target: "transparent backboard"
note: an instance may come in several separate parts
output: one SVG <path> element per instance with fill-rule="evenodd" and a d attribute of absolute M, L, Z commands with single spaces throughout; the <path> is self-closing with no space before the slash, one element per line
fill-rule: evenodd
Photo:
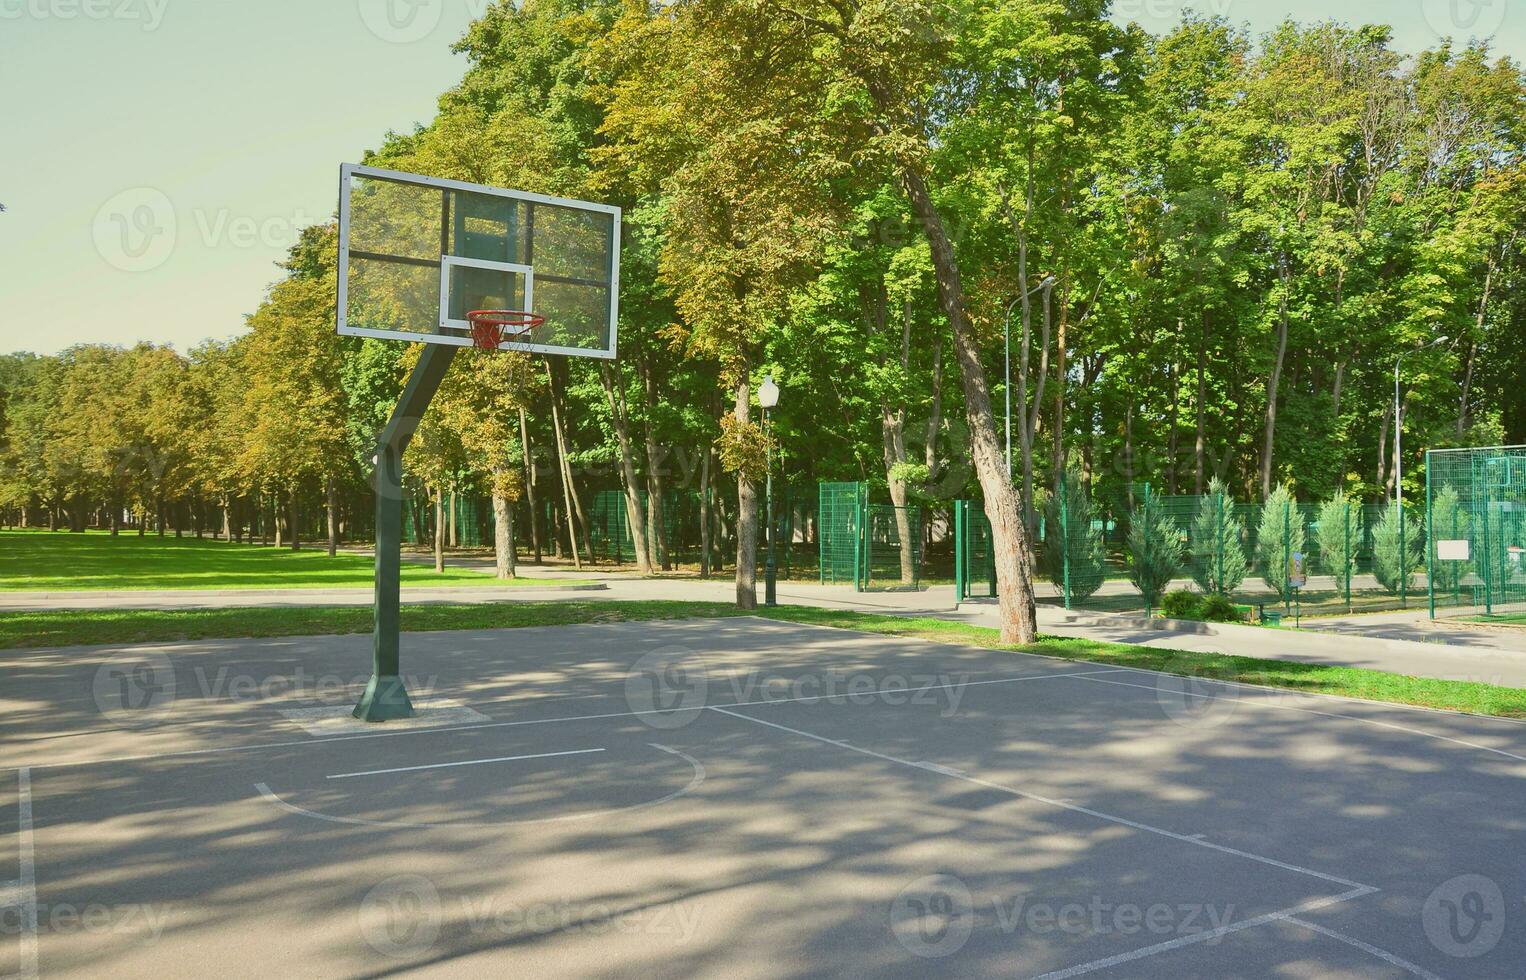
<path fill-rule="evenodd" d="M 339 334 L 469 346 L 473 341 L 467 314 L 475 310 L 522 310 L 544 317 L 543 325 L 505 340 L 502 349 L 613 359 L 616 353 L 619 277 L 620 210 L 615 207 L 347 164 L 341 168 L 337 325 Z"/>

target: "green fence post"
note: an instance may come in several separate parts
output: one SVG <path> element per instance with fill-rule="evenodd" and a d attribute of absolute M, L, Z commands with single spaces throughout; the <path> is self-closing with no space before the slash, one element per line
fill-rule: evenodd
<path fill-rule="evenodd" d="M 1406 522 L 1403 506 L 1402 491 L 1400 487 L 1395 503 L 1397 514 L 1399 537 L 1400 587 L 1401 607 L 1407 609 L 1407 592 L 1409 572 L 1407 557 Z"/>
<path fill-rule="evenodd" d="M 1069 530 L 1069 487 L 1068 474 L 1061 477 L 1060 485 L 1061 489 L 1060 501 L 1064 606 L 1069 611 L 1072 607 L 1072 594 L 1070 576 L 1071 564 L 1070 560 L 1071 540 Z"/>
<path fill-rule="evenodd" d="M 1291 525 L 1293 504 L 1291 498 L 1285 502 L 1284 525 L 1284 540 L 1283 561 L 1284 567 L 1280 572 L 1283 583 L 1282 591 L 1285 605 L 1285 611 L 1291 611 L 1291 598 L 1290 576 L 1292 565 L 1291 540 Z"/>
<path fill-rule="evenodd" d="M 1432 471 L 1432 453 L 1426 452 L 1426 566 L 1429 615 L 1433 621 L 1436 617 L 1436 603 L 1434 566 L 1435 544 L 1434 529 Z"/>
<path fill-rule="evenodd" d="M 1353 506 L 1348 500 L 1347 504 L 1343 509 L 1343 517 L 1345 544 L 1345 549 L 1343 555 L 1344 592 L 1348 607 L 1348 613 L 1353 611 L 1352 598 L 1352 581 L 1356 564 L 1355 557 L 1352 547 L 1352 510 Z"/>
<path fill-rule="evenodd" d="M 967 571 L 966 513 L 967 502 L 957 499 L 954 503 L 955 570 L 956 603 L 962 603 L 968 596 L 966 575 Z"/>

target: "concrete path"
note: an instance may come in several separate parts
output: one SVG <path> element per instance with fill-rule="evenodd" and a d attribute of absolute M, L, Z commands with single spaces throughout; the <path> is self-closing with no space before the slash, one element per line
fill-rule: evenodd
<path fill-rule="evenodd" d="M 1526 688 L 1526 631 L 1465 626 L 1455 622 L 1430 623 L 1419 611 L 1305 621 L 1305 631 L 1279 630 L 1223 625 L 1191 624 L 1178 629 L 1131 614 L 1071 613 L 1051 605 L 1040 605 L 1040 629 L 1047 634 L 1175 649 L 1368 668 L 1415 676 L 1471 681 Z M 459 603 L 533 601 L 612 601 L 651 600 L 731 602 L 736 594 L 731 580 L 672 576 L 645 579 L 610 570 L 524 566 L 525 574 L 566 583 L 557 587 L 404 589 L 404 602 Z M 131 593 L 101 592 L 44 595 L 17 593 L 0 594 L 0 611 L 127 608 L 188 609 L 269 606 L 370 605 L 370 589 Z M 982 600 L 956 607 L 953 586 L 931 586 L 915 592 L 856 593 L 845 587 L 795 581 L 779 583 L 779 603 L 895 615 L 939 617 L 993 627 L 1000 625 L 994 600 Z"/>

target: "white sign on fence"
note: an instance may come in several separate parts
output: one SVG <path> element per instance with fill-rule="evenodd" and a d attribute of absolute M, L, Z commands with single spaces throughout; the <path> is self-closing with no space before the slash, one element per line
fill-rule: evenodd
<path fill-rule="evenodd" d="M 1443 540 L 1437 542 L 1437 549 L 1436 554 L 1437 560 L 1464 562 L 1469 561 L 1471 556 L 1469 541 L 1465 539 L 1452 541 Z"/>

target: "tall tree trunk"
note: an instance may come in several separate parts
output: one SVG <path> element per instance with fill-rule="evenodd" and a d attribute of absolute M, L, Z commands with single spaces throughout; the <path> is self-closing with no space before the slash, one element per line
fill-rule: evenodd
<path fill-rule="evenodd" d="M 648 363 L 643 356 L 637 360 L 637 369 L 642 385 L 647 410 L 643 417 L 644 448 L 647 461 L 647 515 L 649 564 L 670 572 L 672 568 L 669 543 L 666 537 L 666 523 L 664 513 L 664 498 L 665 484 L 663 478 L 666 466 L 666 452 L 658 444 L 652 418 L 657 399 L 654 379 Z"/>
<path fill-rule="evenodd" d="M 270 501 L 270 526 L 273 537 L 273 548 L 280 549 L 283 545 L 283 526 L 280 515 L 281 507 L 279 495 L 273 495 Z"/>
<path fill-rule="evenodd" d="M 298 492 L 294 488 L 289 494 L 289 526 L 291 541 L 291 551 L 299 551 L 301 547 L 300 540 L 300 524 L 301 516 Z"/>
<path fill-rule="evenodd" d="M 1195 411 L 1196 418 L 1195 467 L 1194 493 L 1200 496 L 1205 493 L 1206 439 L 1206 417 L 1207 383 L 1206 379 L 1207 351 L 1209 336 L 1209 320 L 1205 310 L 1202 315 L 1202 337 L 1198 352 L 1197 369 L 1197 385 Z"/>
<path fill-rule="evenodd" d="M 907 483 L 898 471 L 906 462 L 904 435 L 906 415 L 904 403 L 893 407 L 888 399 L 881 399 L 882 445 L 888 489 L 895 511 L 900 555 L 901 581 L 902 585 L 911 585 L 916 581 L 915 544 L 912 537 Z M 904 373 L 909 367 L 912 318 L 910 302 L 903 304 L 899 356 L 899 364 Z M 881 283 L 880 302 L 884 302 L 883 287 Z M 883 325 L 884 319 L 881 315 L 878 319 Z"/>
<path fill-rule="evenodd" d="M 499 467 L 494 470 L 495 486 L 493 494 L 495 571 L 498 579 L 511 579 L 517 576 L 514 534 L 514 505 L 498 488 L 509 472 L 507 467 Z"/>
<path fill-rule="evenodd" d="M 557 446 L 567 511 L 567 528 L 575 567 L 581 570 L 582 564 L 577 545 L 578 525 L 582 526 L 586 553 L 592 562 L 592 550 L 588 543 L 587 524 L 576 489 L 568 452 L 568 443 L 563 422 L 563 415 L 557 379 L 550 360 L 546 359 L 545 364 L 550 390 L 554 432 Z"/>
<path fill-rule="evenodd" d="M 712 497 L 712 451 L 710 446 L 706 445 L 703 450 L 701 465 L 700 496 L 700 544 L 701 548 L 700 573 L 702 578 L 709 578 L 712 571 L 713 528 Z"/>
<path fill-rule="evenodd" d="M 612 370 L 608 362 L 600 362 L 600 373 L 611 411 L 611 417 L 619 451 L 626 512 L 639 574 L 648 576 L 652 571 L 647 536 L 646 516 L 643 511 L 634 463 L 634 456 L 629 432 L 628 409 L 622 386 L 615 385 Z"/>
<path fill-rule="evenodd" d="M 924 449 L 924 460 L 928 475 L 928 484 L 935 483 L 941 475 L 937 450 L 938 441 L 942 426 L 943 336 L 940 330 L 935 338 L 932 372 L 932 396 Z"/>
<path fill-rule="evenodd" d="M 755 484 L 744 470 L 738 470 L 737 475 L 738 486 L 737 543 L 737 562 L 735 576 L 736 603 L 739 609 L 748 610 L 756 609 L 758 605 L 756 589 L 756 564 L 758 544 L 758 504 Z M 745 377 L 738 385 L 733 413 L 736 420 L 746 426 L 750 419 L 750 383 Z"/>
<path fill-rule="evenodd" d="M 326 481 L 326 500 L 328 543 L 328 555 L 334 558 L 337 554 L 337 548 L 339 541 L 339 526 L 337 493 L 334 478 L 330 475 Z"/>
<path fill-rule="evenodd" d="M 1387 441 L 1390 424 L 1393 418 L 1393 407 L 1390 403 L 1384 407 L 1378 442 L 1378 465 L 1376 477 L 1376 484 L 1385 487 L 1389 486 Z"/>
<path fill-rule="evenodd" d="M 1273 475 L 1275 431 L 1281 375 L 1286 357 L 1289 335 L 1289 292 L 1291 279 L 1285 257 L 1281 263 L 1280 275 L 1282 284 L 1279 310 L 1277 344 L 1273 365 L 1267 381 L 1267 399 L 1260 485 L 1263 501 L 1270 495 Z"/>
<path fill-rule="evenodd" d="M 992 527 L 992 545 L 1001 617 L 1001 638 L 1004 643 L 1030 644 L 1038 638 L 1032 579 L 1033 564 L 1020 501 L 1008 475 L 997 440 L 988 387 L 974 328 L 968 316 L 959 268 L 941 217 L 919 172 L 908 166 L 903 171 L 904 184 L 928 240 L 937 279 L 940 302 L 952 328 L 956 355 L 961 369 L 973 459 L 985 498 L 985 509 Z"/>
<path fill-rule="evenodd" d="M 229 497 L 225 493 L 221 499 L 222 529 L 222 538 L 225 543 L 232 542 L 232 528 Z"/>
<path fill-rule="evenodd" d="M 531 541 L 535 563 L 540 564 L 542 560 L 542 550 L 540 536 L 540 526 L 536 493 L 538 477 L 533 459 L 532 443 L 530 439 L 526 412 L 522 407 L 519 411 L 519 416 L 526 500 L 530 518 Z"/>
<path fill-rule="evenodd" d="M 437 488 L 434 493 L 434 525 L 433 544 L 434 568 L 437 573 L 443 573 L 445 569 L 444 553 L 447 530 L 445 510 L 445 496 L 443 488 Z"/>

